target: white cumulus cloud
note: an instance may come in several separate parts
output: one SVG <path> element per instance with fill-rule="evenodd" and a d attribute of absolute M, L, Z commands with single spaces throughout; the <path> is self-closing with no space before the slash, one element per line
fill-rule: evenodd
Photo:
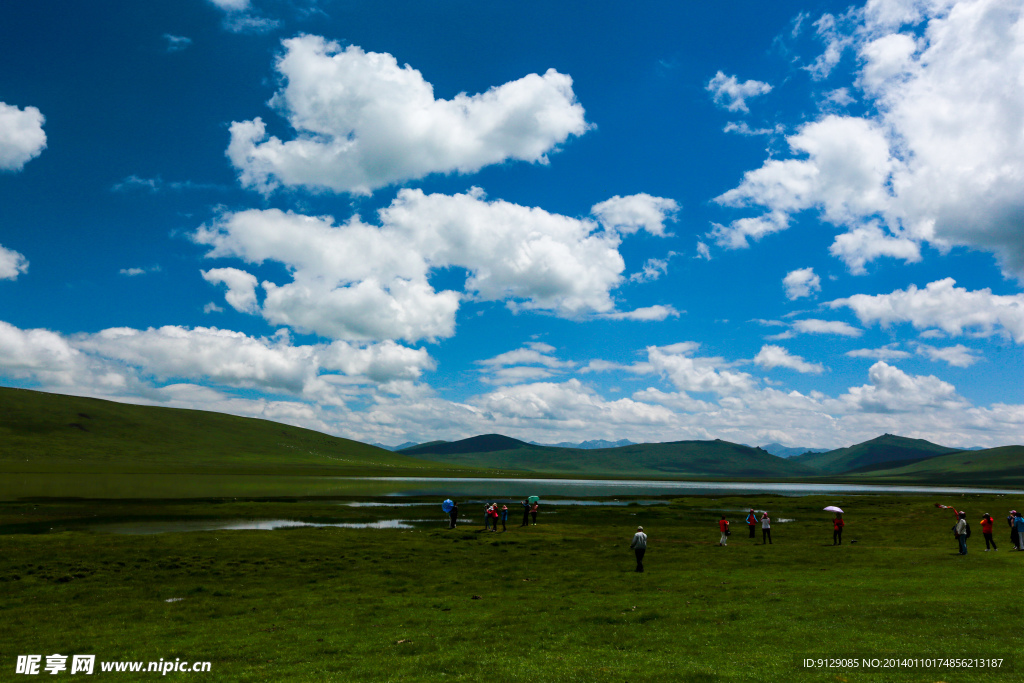
<path fill-rule="evenodd" d="M 194 233 L 195 241 L 212 247 L 209 257 L 235 257 L 256 265 L 271 260 L 286 264 L 294 280 L 281 284 L 264 281 L 265 298 L 260 312 L 268 321 L 333 338 L 357 340 L 404 339 L 410 341 L 448 337 L 454 333 L 456 313 L 463 298 L 506 302 L 517 310 L 544 310 L 569 318 L 603 315 L 621 319 L 662 320 L 679 312 L 670 306 L 660 305 L 618 313 L 609 292 L 623 283 L 624 262 L 618 250 L 621 238 L 618 231 L 602 230 L 596 220 L 572 218 L 502 201 L 487 201 L 480 190 L 454 196 L 402 189 L 392 204 L 379 211 L 380 226 L 370 225 L 357 216 L 338 226 L 331 217 L 312 217 L 271 209 L 229 213 Z M 468 271 L 463 292 L 434 290 L 428 278 L 437 269 L 455 267 Z M 253 281 L 232 270 L 233 292 Z M 218 281 L 223 281 L 224 269 L 216 269 Z"/>
<path fill-rule="evenodd" d="M 319 36 L 303 35 L 283 41 L 285 50 L 275 64 L 285 83 L 270 104 L 285 116 L 296 134 L 291 141 L 268 135 L 262 118 L 232 123 L 228 155 L 244 185 L 267 193 L 280 185 L 370 195 L 375 189 L 436 173 L 472 173 L 485 166 L 511 160 L 546 163 L 548 154 L 572 135 L 582 135 L 588 128 L 582 106 L 576 101 L 571 78 L 552 69 L 542 75 L 532 74 L 475 95 L 460 94 L 450 100 L 436 99 L 432 87 L 415 68 L 400 65 L 391 54 L 365 52 L 357 46 L 342 47 Z"/>
<path fill-rule="evenodd" d="M 706 89 L 711 92 L 714 102 L 730 111 L 748 112 L 746 100 L 772 91 L 772 86 L 766 83 L 754 80 L 748 80 L 742 83 L 734 76 L 726 76 L 722 71 L 718 71 L 714 77 L 708 82 Z"/>
<path fill-rule="evenodd" d="M 16 279 L 19 275 L 27 272 L 29 264 L 26 258 L 21 253 L 4 247 L 0 244 L 0 280 L 8 279 L 12 280 Z"/>
<path fill-rule="evenodd" d="M 825 16 L 816 26 L 830 46 L 812 70 L 824 78 L 846 48 L 856 49 L 860 61 L 856 86 L 875 113 L 864 117 L 827 115 L 808 123 L 788 139 L 793 158 L 769 160 L 744 176 L 740 185 L 717 198 L 725 206 L 761 206 L 765 213 L 716 227 L 713 233 L 724 246 L 735 247 L 788 227 L 791 214 L 814 209 L 824 221 L 845 230 L 831 249 L 857 274 L 872 259 L 887 256 L 910 262 L 920 260 L 920 244 L 929 243 L 941 250 L 958 245 L 987 250 L 998 256 L 1005 274 L 1024 279 L 1024 240 L 1019 239 L 1024 213 L 1024 87 L 1024 7 L 1016 0 L 972 0 L 925 2 L 874 0 L 839 20 Z"/>
<path fill-rule="evenodd" d="M 0 102 L 0 171 L 20 171 L 28 161 L 40 155 L 46 147 L 47 138 L 43 128 L 45 118 L 38 108 L 30 106 L 20 109 L 16 106 Z"/>
<path fill-rule="evenodd" d="M 754 363 L 769 370 L 778 367 L 789 368 L 801 373 L 821 374 L 825 369 L 822 364 L 806 362 L 802 357 L 791 354 L 784 348 L 776 345 L 764 345 L 754 359 Z"/>
<path fill-rule="evenodd" d="M 917 329 L 926 330 L 935 328 L 951 336 L 959 336 L 966 333 L 981 336 L 999 334 L 1012 338 L 1017 344 L 1024 343 L 1024 294 L 1008 295 L 994 295 L 989 288 L 971 291 L 957 286 L 953 278 L 946 278 L 928 284 L 923 290 L 911 285 L 905 290 L 897 290 L 888 294 L 871 295 L 861 294 L 832 301 L 828 305 L 833 308 L 849 307 L 864 325 L 876 323 L 886 326 L 896 323 L 909 323 Z"/>
<path fill-rule="evenodd" d="M 812 296 L 821 289 L 819 276 L 814 273 L 813 268 L 809 267 L 792 271 L 787 274 L 783 280 L 783 284 L 787 298 L 791 300 Z"/>

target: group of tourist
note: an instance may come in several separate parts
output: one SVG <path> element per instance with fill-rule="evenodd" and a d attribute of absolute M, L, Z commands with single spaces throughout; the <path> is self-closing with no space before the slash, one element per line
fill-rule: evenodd
<path fill-rule="evenodd" d="M 1024 551 L 1024 515 L 1016 510 L 1010 510 L 1006 518 L 1010 533 L 1011 550 Z M 945 508 L 952 509 L 957 521 L 951 530 L 959 543 L 959 554 L 967 555 L 967 539 L 971 536 L 970 526 L 966 518 L 966 512 L 949 506 L 936 505 Z M 986 546 L 985 551 L 998 551 L 993 535 L 994 518 L 989 513 L 985 513 L 980 521 L 982 531 Z"/>
<path fill-rule="evenodd" d="M 508 507 L 504 504 L 499 507 L 496 503 L 487 503 L 484 507 L 484 530 L 496 532 L 500 521 L 503 531 L 507 531 Z M 521 503 L 523 508 L 522 527 L 528 526 L 532 517 L 532 524 L 536 526 L 539 507 L 539 500 L 524 499 Z M 449 529 L 456 528 L 458 517 L 458 503 L 450 500 L 451 504 L 448 510 L 449 520 Z"/>

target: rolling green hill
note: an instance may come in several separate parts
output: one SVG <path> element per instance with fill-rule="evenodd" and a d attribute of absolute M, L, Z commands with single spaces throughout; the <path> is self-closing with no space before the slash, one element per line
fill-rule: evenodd
<path fill-rule="evenodd" d="M 872 480 L 923 482 L 940 482 L 945 484 L 986 485 L 1021 485 L 1024 480 L 1024 446 L 1014 445 L 974 451 L 961 451 L 934 457 L 904 465 L 858 473 L 849 473 L 866 483 Z"/>
<path fill-rule="evenodd" d="M 641 444 L 605 449 L 579 449 L 538 446 L 499 435 L 483 435 L 464 440 L 407 449 L 400 453 L 449 464 L 522 470 L 541 473 L 570 473 L 579 475 L 676 477 L 791 478 L 815 474 L 811 468 L 771 455 L 763 450 L 723 441 L 685 441 L 650 444 Z"/>
<path fill-rule="evenodd" d="M 290 474 L 440 474 L 438 465 L 354 441 L 274 422 L 203 411 L 123 404 L 109 401 L 0 387 L 0 472 L 91 473 Z"/>
<path fill-rule="evenodd" d="M 833 475 L 880 468 L 893 467 L 892 463 L 903 461 L 918 461 L 959 451 L 959 449 L 945 447 L 920 439 L 912 439 L 889 434 L 885 434 L 874 439 L 848 447 L 820 453 L 809 453 L 789 458 L 790 462 L 805 465 L 821 475 Z"/>

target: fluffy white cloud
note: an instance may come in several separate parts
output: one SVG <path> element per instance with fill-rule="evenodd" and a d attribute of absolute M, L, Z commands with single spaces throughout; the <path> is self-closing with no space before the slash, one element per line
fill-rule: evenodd
<path fill-rule="evenodd" d="M 789 368 L 801 373 L 821 374 L 825 369 L 821 363 L 809 363 L 799 356 L 791 354 L 784 348 L 776 345 L 764 345 L 754 359 L 754 363 L 769 370 L 779 367 Z"/>
<path fill-rule="evenodd" d="M 995 252 L 1006 274 L 1024 277 L 1024 243 L 1018 234 L 1024 217 L 1024 113 L 1024 88 L 1009 85 L 1024 80 L 1024 11 L 1017 0 L 970 0 L 908 3 L 901 0 L 873 0 L 841 21 L 824 17 L 817 27 L 830 46 L 814 69 L 825 76 L 847 47 L 856 48 L 861 66 L 856 84 L 877 113 L 869 118 L 828 115 L 804 125 L 788 142 L 797 158 L 768 160 L 761 168 L 747 173 L 740 185 L 717 199 L 729 206 L 762 206 L 767 213 L 716 228 L 714 235 L 727 247 L 745 246 L 748 239 L 787 228 L 791 214 L 814 208 L 826 222 L 850 230 L 836 240 L 831 253 L 844 259 L 853 272 L 862 272 L 865 263 L 882 255 L 913 261 L 920 259 L 919 245 L 927 241 L 942 250 L 958 244 Z"/>
<path fill-rule="evenodd" d="M 201 272 L 204 279 L 212 284 L 225 284 L 228 288 L 225 298 L 228 304 L 238 311 L 251 313 L 258 310 L 258 306 L 256 292 L 257 278 L 248 272 L 233 268 L 219 268 Z"/>
<path fill-rule="evenodd" d="M 250 0 L 209 0 L 210 3 L 222 10 L 227 11 L 243 11 L 248 9 L 250 5 Z"/>
<path fill-rule="evenodd" d="M 961 344 L 949 347 L 944 347 L 940 348 L 924 344 L 917 344 L 916 351 L 917 353 L 933 361 L 943 361 L 952 366 L 964 368 L 968 367 L 980 360 L 980 356 L 976 355 L 974 351 Z"/>
<path fill-rule="evenodd" d="M 831 308 L 849 307 L 864 325 L 876 323 L 886 326 L 896 323 L 908 322 L 918 329 L 936 328 L 951 336 L 958 336 L 967 333 L 983 336 L 998 334 L 1010 337 L 1017 343 L 1024 343 L 1024 294 L 1010 295 L 994 295 L 989 288 L 972 291 L 958 287 L 951 277 L 928 284 L 923 290 L 911 285 L 905 290 L 896 290 L 889 294 L 870 295 L 860 294 L 828 303 Z"/>
<path fill-rule="evenodd" d="M 664 236 L 664 224 L 667 220 L 674 221 L 679 208 L 677 203 L 672 199 L 657 197 L 644 193 L 623 197 L 617 195 L 592 207 L 591 213 L 597 218 L 605 229 L 623 234 L 631 234 L 643 229 L 654 235 Z"/>
<path fill-rule="evenodd" d="M 550 355 L 557 349 L 547 344 L 534 342 L 528 344 L 524 347 L 503 353 L 491 358 L 477 361 L 474 363 L 489 367 L 495 367 L 519 365 L 540 365 L 550 368 L 568 368 L 576 365 L 571 361 L 562 361 Z"/>
<path fill-rule="evenodd" d="M 748 374 L 725 369 L 729 364 L 717 357 L 695 357 L 696 345 L 692 343 L 663 347 L 647 347 L 648 361 L 653 370 L 665 377 L 679 390 L 685 392 L 708 392 L 724 395 L 745 391 L 753 387 L 756 381 Z"/>
<path fill-rule="evenodd" d="M 848 392 L 840 397 L 839 401 L 853 406 L 858 410 L 866 412 L 893 413 L 914 411 L 928 408 L 954 410 L 965 407 L 968 403 L 957 394 L 954 386 L 933 376 L 912 376 L 879 360 L 869 370 L 869 384 L 850 388 Z"/>
<path fill-rule="evenodd" d="M 862 331 L 842 321 L 829 321 L 817 319 L 803 319 L 792 322 L 792 329 L 799 333 L 822 334 L 832 334 L 844 336 L 855 337 L 861 336 Z"/>
<path fill-rule="evenodd" d="M 640 308 L 629 311 L 607 313 L 601 314 L 601 318 L 616 320 L 649 321 L 662 321 L 669 317 L 677 317 L 681 314 L 672 305 L 652 305 L 654 306 Z"/>
<path fill-rule="evenodd" d="M 793 300 L 805 297 L 809 297 L 820 291 L 820 277 L 814 273 L 813 268 L 809 267 L 792 271 L 787 274 L 783 280 L 783 285 L 788 299 Z"/>
<path fill-rule="evenodd" d="M 266 294 L 261 313 L 270 322 L 339 339 L 433 339 L 452 336 L 460 300 L 465 296 L 478 300 L 506 301 L 518 310 L 549 310 L 566 318 L 598 315 L 637 320 L 660 320 L 679 313 L 669 306 L 655 306 L 617 314 L 609 292 L 623 282 L 624 261 L 618 251 L 620 237 L 618 231 L 601 230 L 595 220 L 572 218 L 501 201 L 487 201 L 480 190 L 454 196 L 402 189 L 394 201 L 379 212 L 380 226 L 369 225 L 356 216 L 337 226 L 330 217 L 311 217 L 275 210 L 251 210 L 223 215 L 213 225 L 201 227 L 194 235 L 195 241 L 212 247 L 209 257 L 236 257 L 255 265 L 271 259 L 286 264 L 294 280 L 284 284 L 262 282 Z M 433 270 L 452 267 L 466 269 L 465 293 L 434 290 L 428 279 Z M 245 293 L 244 303 L 254 303 L 244 271 L 216 268 L 215 281 L 224 281 L 226 271 L 232 272 L 231 292 Z"/>
<path fill-rule="evenodd" d="M 473 96 L 460 94 L 450 100 L 435 99 L 432 86 L 411 66 L 400 67 L 393 55 L 367 52 L 354 45 L 344 48 L 319 36 L 303 35 L 283 41 L 285 51 L 275 64 L 286 85 L 271 99 L 271 105 L 286 116 L 297 137 L 284 141 L 268 134 L 261 118 L 231 124 L 228 157 L 239 171 L 242 184 L 267 193 L 280 185 L 368 194 L 378 188 L 435 173 L 469 173 L 510 159 L 546 163 L 548 154 L 572 135 L 582 135 L 588 128 L 582 106 L 576 102 L 571 78 L 552 69 L 542 75 L 532 74 Z"/>
<path fill-rule="evenodd" d="M 0 320 L 0 371 L 5 375 L 18 378 L 37 378 L 58 385 L 65 385 L 70 382 L 73 371 L 80 360 L 78 351 L 71 347 L 61 335 L 47 330 L 39 329 L 23 330 Z"/>
<path fill-rule="evenodd" d="M 875 349 L 858 349 L 849 351 L 844 355 L 857 358 L 869 358 L 879 360 L 897 360 L 909 358 L 913 355 L 906 351 L 895 348 L 899 345 L 894 343 Z"/>
<path fill-rule="evenodd" d="M 29 264 L 26 258 L 21 253 L 4 247 L 0 244 L 0 280 L 8 279 L 12 280 L 16 279 L 19 275 L 27 272 Z"/>
<path fill-rule="evenodd" d="M 28 161 L 40 155 L 46 147 L 46 136 L 43 130 L 45 118 L 37 108 L 30 106 L 20 109 L 16 106 L 0 102 L 0 171 L 20 171 Z"/>
<path fill-rule="evenodd" d="M 742 83 L 734 76 L 726 76 L 722 71 L 718 71 L 714 77 L 708 82 L 706 89 L 711 92 L 715 103 L 731 111 L 738 111 L 747 112 L 748 108 L 746 104 L 747 99 L 768 93 L 772 90 L 772 85 L 754 80 L 748 80 Z"/>

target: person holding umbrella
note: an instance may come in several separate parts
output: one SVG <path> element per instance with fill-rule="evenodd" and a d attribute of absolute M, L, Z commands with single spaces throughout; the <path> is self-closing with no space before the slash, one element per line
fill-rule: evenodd
<path fill-rule="evenodd" d="M 630 546 L 635 552 L 636 561 L 637 565 L 635 571 L 641 573 L 645 572 L 642 561 L 646 551 L 647 545 L 647 536 L 644 532 L 642 526 L 638 526 Z"/>
<path fill-rule="evenodd" d="M 835 506 L 828 506 L 823 509 L 826 511 L 831 511 L 835 513 L 833 524 L 834 529 L 833 534 L 833 545 L 841 545 L 842 534 L 845 523 L 842 516 L 843 512 L 841 509 Z"/>
<path fill-rule="evenodd" d="M 751 508 L 745 520 L 748 526 L 749 530 L 749 538 L 754 539 L 755 537 L 755 530 L 758 519 L 755 509 Z"/>
<path fill-rule="evenodd" d="M 455 529 L 458 515 L 458 509 L 457 502 L 447 498 L 442 505 L 442 510 L 448 513 L 450 522 L 449 529 Z"/>

